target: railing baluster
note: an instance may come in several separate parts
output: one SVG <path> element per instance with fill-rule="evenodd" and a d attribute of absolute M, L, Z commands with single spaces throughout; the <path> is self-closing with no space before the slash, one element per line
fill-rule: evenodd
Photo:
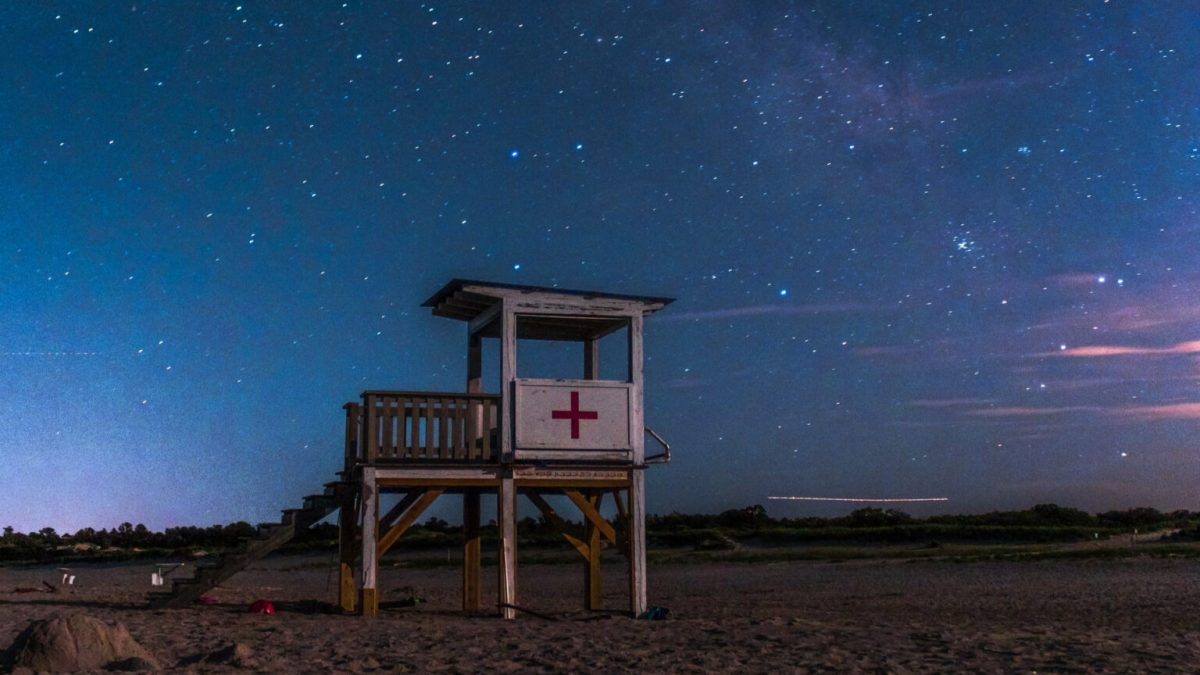
<path fill-rule="evenodd" d="M 425 399 L 425 454 L 423 455 L 425 459 L 431 459 L 433 455 L 433 444 L 435 441 L 433 435 L 433 399 Z"/>
<path fill-rule="evenodd" d="M 350 470 L 359 460 L 359 427 L 360 405 L 353 403 L 348 403 L 343 407 L 346 411 L 345 448 L 344 465 L 344 470 Z"/>
<path fill-rule="evenodd" d="M 454 459 L 464 459 L 463 432 L 463 421 L 465 401 L 461 399 L 454 399 L 454 406 L 453 429 L 453 438 L 452 442 L 453 448 L 452 455 Z"/>
<path fill-rule="evenodd" d="M 468 460 L 476 458 L 476 439 L 478 435 L 477 430 L 479 425 L 477 421 L 477 412 L 479 403 L 477 400 L 469 399 L 465 429 L 465 435 L 466 457 Z"/>
<path fill-rule="evenodd" d="M 359 463 L 390 462 L 419 459 L 453 462 L 492 462 L 497 458 L 497 441 L 493 434 L 498 432 L 499 395 L 492 394 L 466 393 L 468 394 L 394 391 L 371 391 L 363 393 L 362 404 L 346 403 L 345 468 L 349 469 Z"/>
<path fill-rule="evenodd" d="M 380 456 L 384 458 L 391 458 L 395 457 L 393 438 L 393 420 L 392 403 L 394 399 L 390 397 L 383 397 L 380 402 L 381 422 L 381 433 Z"/>
<path fill-rule="evenodd" d="M 362 422 L 364 422 L 364 429 L 362 429 L 362 436 L 366 442 L 366 454 L 365 459 L 368 464 L 372 464 L 378 455 L 379 451 L 379 443 L 376 437 L 376 396 L 367 395 L 362 402 L 364 409 L 362 412 Z"/>
<path fill-rule="evenodd" d="M 450 447 L 450 420 L 454 415 L 454 399 L 442 399 L 438 408 L 438 436 L 442 437 L 442 441 L 438 445 L 438 459 L 454 459 L 454 451 Z"/>
<path fill-rule="evenodd" d="M 491 457 L 491 441 L 490 434 L 492 410 L 490 401 L 483 402 L 483 421 L 481 433 L 482 443 L 481 459 L 485 461 L 490 461 Z"/>
<path fill-rule="evenodd" d="M 416 436 L 421 427 L 420 423 L 416 421 L 416 399 L 410 399 L 406 398 L 404 401 L 404 459 L 413 459 L 416 455 Z"/>

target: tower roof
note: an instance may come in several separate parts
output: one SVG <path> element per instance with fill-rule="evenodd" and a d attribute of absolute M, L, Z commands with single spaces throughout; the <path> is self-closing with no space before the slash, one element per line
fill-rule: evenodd
<path fill-rule="evenodd" d="M 644 315 L 652 314 L 674 301 L 674 298 L 622 294 L 597 291 L 513 284 L 454 278 L 423 303 L 422 307 L 431 307 L 434 315 L 469 321 L 473 319 L 502 298 L 537 294 L 545 297 L 560 296 L 571 301 L 573 305 L 594 305 L 598 307 L 607 307 L 618 303 L 624 306 L 640 304 Z"/>

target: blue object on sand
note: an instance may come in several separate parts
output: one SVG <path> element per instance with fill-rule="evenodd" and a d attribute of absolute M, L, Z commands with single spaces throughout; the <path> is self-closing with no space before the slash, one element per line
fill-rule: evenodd
<path fill-rule="evenodd" d="M 668 608 L 656 606 L 652 606 L 636 618 L 639 620 L 643 620 L 658 621 L 667 619 L 669 615 L 670 611 Z"/>

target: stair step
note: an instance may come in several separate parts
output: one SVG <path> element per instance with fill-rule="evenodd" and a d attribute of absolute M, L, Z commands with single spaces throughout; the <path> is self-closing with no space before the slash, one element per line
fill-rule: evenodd
<path fill-rule="evenodd" d="M 269 554 L 293 539 L 300 530 L 316 523 L 340 506 L 340 491 L 353 488 L 353 484 L 341 480 L 326 484 L 324 494 L 310 495 L 304 498 L 304 507 L 283 509 L 280 522 L 260 524 L 254 537 L 239 537 L 240 549 L 215 558 L 196 562 L 194 574 L 189 578 L 173 577 L 171 591 L 153 591 L 147 594 L 150 605 L 156 608 L 177 608 L 188 607 L 205 592 L 215 587 L 249 565 Z"/>

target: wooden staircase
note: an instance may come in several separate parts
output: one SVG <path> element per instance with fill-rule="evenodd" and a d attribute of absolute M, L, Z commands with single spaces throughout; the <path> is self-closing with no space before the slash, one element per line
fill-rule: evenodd
<path fill-rule="evenodd" d="M 224 555 L 214 561 L 203 561 L 197 564 L 193 577 L 175 579 L 170 591 L 151 592 L 148 596 L 150 606 L 154 608 L 185 608 L 195 603 L 200 596 L 222 583 L 252 563 L 284 545 L 299 533 L 315 524 L 341 506 L 348 492 L 354 489 L 354 484 L 346 482 L 326 483 L 324 493 L 304 497 L 304 508 L 284 510 L 280 522 L 260 526 L 256 536 L 246 540 L 241 549 Z"/>

